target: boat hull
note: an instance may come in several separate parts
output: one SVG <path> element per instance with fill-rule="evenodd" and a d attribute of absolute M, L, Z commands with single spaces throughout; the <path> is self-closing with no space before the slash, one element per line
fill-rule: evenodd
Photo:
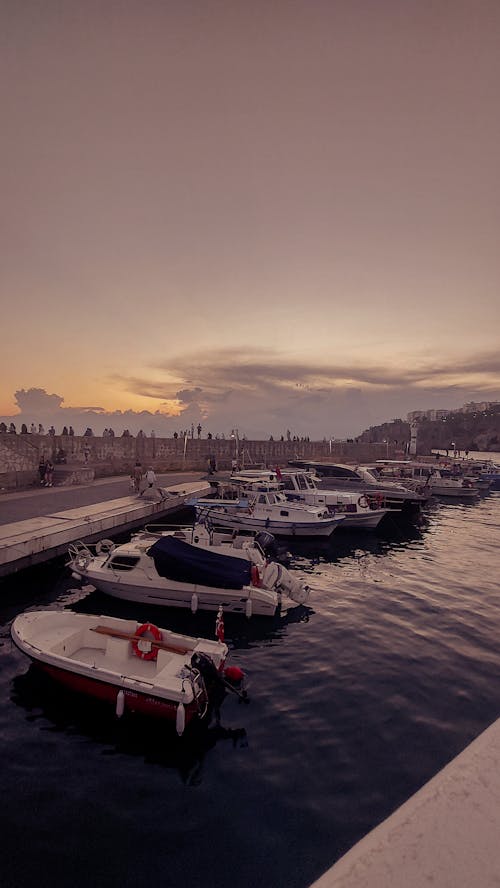
<path fill-rule="evenodd" d="M 266 531 L 277 537 L 298 538 L 308 538 L 329 537 L 344 520 L 343 516 L 320 522 L 307 521 L 303 522 L 297 521 L 289 522 L 285 521 L 281 522 L 268 518 L 260 518 L 254 515 L 245 515 L 233 514 L 216 509 L 211 509 L 207 516 L 218 526 L 238 530 L 245 530 L 255 532 Z"/>
<path fill-rule="evenodd" d="M 247 601 L 251 601 L 253 615 L 274 616 L 280 604 L 280 597 L 273 591 L 250 587 L 240 590 L 214 590 L 197 586 L 179 588 L 180 584 L 169 584 L 167 580 L 162 586 L 146 582 L 138 584 L 121 577 L 119 580 L 105 578 L 103 571 L 89 569 L 79 574 L 79 579 L 85 579 L 103 593 L 119 599 L 160 606 L 217 612 L 220 605 L 224 607 L 224 613 L 240 614 L 245 615 L 248 609 Z"/>
<path fill-rule="evenodd" d="M 162 699 L 149 693 L 144 693 L 109 682 L 96 679 L 31 658 L 34 665 L 50 676 L 55 682 L 69 690 L 108 704 L 116 708 L 118 693 L 122 690 L 124 698 L 124 712 L 158 718 L 175 723 L 177 714 L 177 702 Z M 197 704 L 193 702 L 184 706 L 185 714 L 185 720 L 186 726 L 198 715 Z"/>

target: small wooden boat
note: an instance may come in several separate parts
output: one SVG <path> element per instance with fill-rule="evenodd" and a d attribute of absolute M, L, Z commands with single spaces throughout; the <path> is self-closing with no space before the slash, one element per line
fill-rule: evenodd
<path fill-rule="evenodd" d="M 104 616 L 80 614 L 69 611 L 36 611 L 20 614 L 12 624 L 11 635 L 16 646 L 38 666 L 58 682 L 70 689 L 111 704 L 119 717 L 126 712 L 165 718 L 174 722 L 179 736 L 192 720 L 204 717 L 212 703 L 221 701 L 226 688 L 235 690 L 229 678 L 242 678 L 237 667 L 230 667 L 226 676 L 224 669 L 228 649 L 223 640 L 223 617 L 219 614 L 217 640 L 195 638 L 159 628 L 149 623 L 139 625 L 136 621 Z M 245 692 L 236 690 L 238 694 L 246 696 Z"/>

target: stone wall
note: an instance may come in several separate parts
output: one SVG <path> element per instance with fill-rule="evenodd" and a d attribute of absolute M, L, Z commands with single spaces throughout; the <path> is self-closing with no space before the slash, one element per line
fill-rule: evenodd
<path fill-rule="evenodd" d="M 177 438 L 51 436 L 0 434 L 0 487 L 7 488 L 24 487 L 38 482 L 38 460 L 51 458 L 56 466 L 55 479 L 57 483 L 58 470 L 57 455 L 60 450 L 64 450 L 67 467 L 92 467 L 95 477 L 105 477 L 130 472 L 137 459 L 145 468 L 151 464 L 157 472 L 180 471 L 206 471 L 209 457 L 214 456 L 219 470 L 224 471 L 231 469 L 231 461 L 237 456 L 237 443 L 235 439 Z M 370 462 L 376 459 L 394 456 L 391 446 L 384 444 L 333 442 L 255 441 L 239 441 L 238 454 L 240 465 L 285 465 L 289 459 L 298 458 L 339 462 Z"/>

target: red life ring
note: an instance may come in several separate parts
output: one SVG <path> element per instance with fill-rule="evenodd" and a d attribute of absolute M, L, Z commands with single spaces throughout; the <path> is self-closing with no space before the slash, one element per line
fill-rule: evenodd
<path fill-rule="evenodd" d="M 162 633 L 156 626 L 150 623 L 145 623 L 138 628 L 135 634 L 136 636 L 132 641 L 132 648 L 135 655 L 144 660 L 152 660 L 157 658 L 158 652 L 158 648 L 152 644 L 151 639 L 141 639 L 148 631 L 153 637 L 153 641 L 162 642 Z"/>
<path fill-rule="evenodd" d="M 252 585 L 257 587 L 261 587 L 262 583 L 259 572 L 258 566 L 252 563 L 251 570 L 251 581 Z"/>

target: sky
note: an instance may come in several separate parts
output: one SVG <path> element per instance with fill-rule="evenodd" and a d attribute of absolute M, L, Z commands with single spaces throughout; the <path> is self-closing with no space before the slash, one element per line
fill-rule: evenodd
<path fill-rule="evenodd" d="M 1 178 L 1 327 L 0 420 L 74 426 L 76 434 L 109 428 L 167 435 L 201 423 L 203 431 L 259 438 L 290 433 L 315 439 L 356 436 L 366 428 L 420 409 L 459 407 L 469 401 L 500 400 L 500 175 L 500 2 L 494 0 L 201 0 L 0 0 Z"/>

